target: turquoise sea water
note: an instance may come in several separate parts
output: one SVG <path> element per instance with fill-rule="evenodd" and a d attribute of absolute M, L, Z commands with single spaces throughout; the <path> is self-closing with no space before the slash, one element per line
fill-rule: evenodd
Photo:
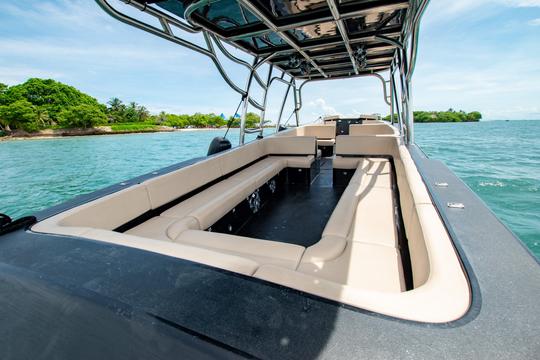
<path fill-rule="evenodd" d="M 0 142 L 0 212 L 16 218 L 64 201 L 82 193 L 86 193 L 183 160 L 205 155 L 209 142 L 214 136 L 223 135 L 223 130 L 207 131 L 78 137 L 34 140 L 13 140 Z M 540 121 L 498 121 L 462 124 L 416 124 L 416 141 L 430 157 L 442 160 L 481 197 L 505 224 L 540 258 Z M 237 140 L 238 132 L 233 130 L 231 136 L 234 144 Z"/>

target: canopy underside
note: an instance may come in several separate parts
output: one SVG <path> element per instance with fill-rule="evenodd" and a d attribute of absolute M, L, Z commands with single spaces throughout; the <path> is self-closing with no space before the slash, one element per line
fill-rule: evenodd
<path fill-rule="evenodd" d="M 256 56 L 265 57 L 272 55 L 268 61 L 296 79 L 339 78 L 388 70 L 403 36 L 405 25 L 408 19 L 409 1 L 399 0 L 214 0 L 149 0 L 134 0 L 140 3 L 154 4 L 194 25 L 199 26 L 242 49 Z"/>

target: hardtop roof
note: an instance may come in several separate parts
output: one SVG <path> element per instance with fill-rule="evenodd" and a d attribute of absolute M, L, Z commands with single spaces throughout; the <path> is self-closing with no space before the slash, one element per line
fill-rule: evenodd
<path fill-rule="evenodd" d="M 389 70 L 410 19 L 410 8 L 418 3 L 413 0 L 233 0 L 133 0 L 143 4 L 154 4 L 196 26 L 201 27 L 251 54 L 262 57 L 273 56 L 267 61 L 295 78 L 302 79 L 334 78 L 345 77 Z"/>

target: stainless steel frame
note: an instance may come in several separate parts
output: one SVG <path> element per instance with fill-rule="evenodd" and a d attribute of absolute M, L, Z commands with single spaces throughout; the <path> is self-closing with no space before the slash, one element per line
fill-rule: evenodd
<path fill-rule="evenodd" d="M 300 113 L 302 106 L 302 89 L 306 83 L 314 81 L 370 76 L 374 76 L 382 81 L 384 102 L 389 105 L 392 124 L 397 120 L 401 135 L 406 143 L 414 143 L 414 121 L 412 107 L 412 76 L 415 66 L 417 52 L 420 20 L 430 0 L 394 0 L 385 9 L 408 8 L 410 21 L 405 22 L 399 40 L 389 37 L 393 34 L 391 29 L 385 32 L 366 33 L 362 38 L 349 39 L 343 20 L 360 15 L 362 11 L 350 13 L 340 13 L 335 0 L 326 0 L 332 15 L 332 18 L 315 19 L 302 23 L 297 23 L 286 26 L 278 26 L 248 0 L 237 0 L 241 9 L 247 9 L 268 28 L 264 32 L 273 31 L 292 48 L 262 55 L 256 55 L 248 51 L 253 58 L 253 65 L 235 56 L 226 49 L 225 43 L 236 48 L 240 48 L 232 42 L 233 38 L 224 39 L 191 21 L 191 16 L 196 9 L 208 4 L 208 0 L 200 0 L 189 5 L 185 11 L 185 17 L 190 23 L 181 20 L 148 4 L 144 4 L 130 0 L 117 0 L 134 7 L 157 19 L 162 28 L 153 26 L 122 13 L 110 5 L 108 0 L 95 0 L 103 10 L 113 17 L 125 23 L 200 53 L 210 58 L 227 84 L 242 97 L 243 102 L 239 143 L 244 144 L 245 134 L 257 132 L 262 136 L 266 112 L 268 92 L 273 82 L 278 81 L 287 85 L 276 125 L 277 132 L 291 87 L 293 92 L 296 126 L 300 125 Z M 316 55 L 311 57 L 305 52 L 314 46 L 299 46 L 286 31 L 297 27 L 316 23 L 323 21 L 334 21 L 343 40 L 337 44 L 344 44 L 354 70 L 353 74 L 343 70 L 325 71 L 315 62 Z M 389 71 L 389 80 L 385 79 L 378 71 L 387 70 L 387 66 L 378 66 L 377 61 L 371 62 L 368 67 L 360 72 L 351 44 L 366 40 L 377 40 L 396 49 Z M 273 57 L 290 53 L 292 49 L 298 53 L 317 70 L 316 75 L 293 76 L 280 67 L 281 60 L 274 64 L 269 62 Z M 216 47 L 226 58 L 248 69 L 249 73 L 245 88 L 241 88 L 232 81 L 223 67 L 216 51 Z M 246 129 L 245 124 L 249 103 L 261 112 L 261 123 L 257 129 Z M 189 34 L 201 33 L 207 47 L 203 47 L 174 34 L 173 27 Z M 263 90 L 262 104 L 250 95 L 254 79 Z M 270 66 L 266 81 L 261 78 L 256 69 L 268 62 Z M 271 77 L 275 68 L 281 71 L 281 77 Z M 398 72 L 400 95 L 398 97 L 398 88 L 395 77 Z M 389 16 L 383 21 L 383 27 L 393 16 Z M 289 81 L 283 80 L 286 73 L 291 77 Z M 299 86 L 297 80 L 304 80 Z M 332 45 L 326 42 L 325 46 Z"/>

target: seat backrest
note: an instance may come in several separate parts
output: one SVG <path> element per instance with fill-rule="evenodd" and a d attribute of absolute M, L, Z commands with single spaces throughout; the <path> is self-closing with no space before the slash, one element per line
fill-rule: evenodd
<path fill-rule="evenodd" d="M 336 155 L 387 155 L 395 157 L 399 157 L 399 155 L 397 147 L 399 139 L 395 137 L 383 136 L 375 136 L 373 135 L 363 136 L 341 135 L 336 137 Z"/>
<path fill-rule="evenodd" d="M 218 156 L 220 169 L 222 175 L 226 175 L 264 156 L 264 147 L 261 140 L 256 140 L 240 146 L 226 152 Z"/>
<path fill-rule="evenodd" d="M 73 227 L 84 227 L 97 228 L 107 230 L 112 230 L 124 224 L 149 210 L 150 210 L 150 203 L 146 187 L 142 185 L 135 185 L 124 190 L 117 192 L 62 213 L 58 222 L 58 226 Z"/>
<path fill-rule="evenodd" d="M 336 129 L 335 125 L 307 125 L 303 127 L 304 131 L 304 136 L 314 136 L 318 138 L 319 139 L 334 139 L 336 134 Z"/>
<path fill-rule="evenodd" d="M 302 128 L 293 127 L 282 131 L 280 131 L 272 135 L 274 137 L 278 137 L 297 136 L 302 136 L 304 131 L 303 128 Z"/>
<path fill-rule="evenodd" d="M 349 128 L 349 135 L 353 136 L 362 135 L 397 135 L 395 128 L 387 124 L 381 123 L 379 124 L 351 124 Z"/>
<path fill-rule="evenodd" d="M 220 167 L 219 155 L 180 169 L 146 181 L 142 183 L 147 187 L 152 209 L 156 208 L 180 197 L 218 178 L 222 175 Z"/>
<path fill-rule="evenodd" d="M 298 136 L 292 137 L 270 137 L 263 140 L 264 144 L 264 151 L 266 155 L 316 155 L 317 147 L 317 141 L 316 137 Z"/>

